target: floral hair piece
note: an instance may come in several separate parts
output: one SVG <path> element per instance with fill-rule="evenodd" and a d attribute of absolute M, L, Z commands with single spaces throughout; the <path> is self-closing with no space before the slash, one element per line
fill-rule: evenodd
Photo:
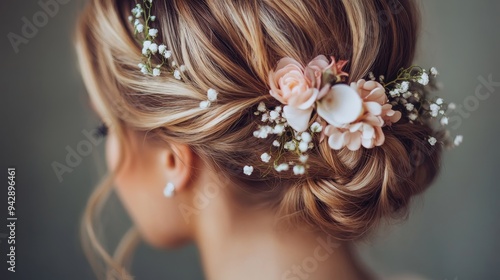
<path fill-rule="evenodd" d="M 143 57 L 142 62 L 137 65 L 143 74 L 155 76 L 160 76 L 162 72 L 161 70 L 163 66 L 169 67 L 169 72 L 178 80 L 182 79 L 182 73 L 186 71 L 186 65 L 180 65 L 179 67 L 175 61 L 170 61 L 173 55 L 171 50 L 168 49 L 166 45 L 158 42 L 158 36 L 159 30 L 152 27 L 152 23 L 156 21 L 156 16 L 151 15 L 152 4 L 153 0 L 142 0 L 143 4 L 137 3 L 135 7 L 131 10 L 132 14 L 128 18 L 134 27 L 134 34 L 136 38 L 143 46 L 142 53 Z M 155 66 L 152 61 L 156 55 L 161 62 Z"/>
<path fill-rule="evenodd" d="M 342 70 L 348 61 L 343 60 L 337 61 L 332 56 L 330 62 L 326 56 L 320 54 L 305 66 L 290 57 L 285 57 L 278 62 L 276 69 L 269 74 L 270 95 L 283 104 L 270 109 L 262 101 L 254 114 L 261 117 L 259 129 L 254 132 L 254 137 L 265 139 L 272 135 L 275 139 L 269 151 L 261 154 L 261 160 L 266 163 L 273 162 L 274 169 L 278 172 L 292 170 L 295 175 L 304 175 L 308 167 L 308 151 L 314 148 L 314 137 L 319 134 L 319 143 L 327 139 L 329 147 L 334 150 L 347 149 L 355 151 L 362 147 L 369 149 L 385 144 L 385 136 L 382 128 L 398 122 L 403 117 L 407 117 L 410 124 L 421 123 L 440 116 L 442 125 L 448 124 L 446 110 L 455 108 L 454 104 L 446 105 L 442 98 L 428 99 L 425 93 L 420 93 L 418 89 L 426 86 L 439 74 L 433 66 L 429 71 L 417 66 L 399 70 L 396 80 L 386 83 L 382 75 L 377 82 L 372 72 L 368 81 L 362 79 L 349 85 L 346 84 L 348 74 Z M 287 153 L 291 153 L 300 158 L 298 162 L 287 160 Z M 245 175 L 252 175 L 253 166 L 245 166 L 244 171 Z M 437 138 L 430 136 L 426 139 L 433 147 L 437 142 Z M 453 146 L 458 146 L 464 138 L 460 135 L 455 138 Z M 313 110 L 320 116 L 313 120 Z"/>
<path fill-rule="evenodd" d="M 271 136 L 275 138 L 269 150 L 261 154 L 260 158 L 263 163 L 271 163 L 277 172 L 293 171 L 294 175 L 304 175 L 307 171 L 308 151 L 314 148 L 315 144 L 327 140 L 330 148 L 336 150 L 346 148 L 352 151 L 358 150 L 362 147 L 369 149 L 383 145 L 385 141 L 383 128 L 406 118 L 409 124 L 422 124 L 439 117 L 442 126 L 448 125 L 447 110 L 452 110 L 456 107 L 453 103 L 445 104 L 442 98 L 429 99 L 423 87 L 435 88 L 434 79 L 438 74 L 437 70 L 433 67 L 428 70 L 415 66 L 400 70 L 396 79 L 386 83 L 383 75 L 377 80 L 371 72 L 368 80 L 361 79 L 348 85 L 348 74 L 342 70 L 348 62 L 344 60 L 336 61 L 332 55 L 331 62 L 325 55 L 319 55 L 305 66 L 290 57 L 282 58 L 278 63 L 276 69 L 269 74 L 270 95 L 282 104 L 271 109 L 264 102 L 260 102 L 254 114 L 260 117 L 260 123 L 253 136 L 260 139 L 265 139 Z M 161 75 L 163 67 L 177 80 L 183 80 L 182 74 L 187 70 L 185 65 L 178 65 L 172 58 L 174 53 L 158 40 L 159 30 L 152 26 L 157 17 L 151 14 L 153 0 L 142 0 L 142 4 L 137 3 L 128 19 L 133 24 L 135 37 L 142 44 L 142 62 L 137 65 L 143 74 L 156 77 Z M 218 92 L 210 87 L 206 94 L 206 100 L 201 101 L 199 105 L 200 109 L 207 109 L 217 100 Z M 452 144 L 446 140 L 440 143 L 458 147 L 463 140 L 463 135 L 457 135 Z M 252 176 L 255 167 L 247 165 L 242 168 L 245 175 Z M 434 136 L 428 136 L 425 140 L 433 146 L 439 142 Z M 314 111 L 319 115 L 316 119 L 311 119 Z M 298 160 L 290 160 L 289 154 L 294 155 Z M 153 61 L 161 61 L 155 65 Z"/>

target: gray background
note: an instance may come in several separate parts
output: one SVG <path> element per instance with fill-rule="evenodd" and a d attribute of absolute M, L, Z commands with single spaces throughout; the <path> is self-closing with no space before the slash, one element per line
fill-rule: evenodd
<path fill-rule="evenodd" d="M 97 145 L 72 172 L 63 175 L 63 181 L 59 182 L 50 164 L 55 161 L 64 163 L 68 145 L 74 149 L 84 138 L 83 129 L 89 130 L 99 123 L 89 108 L 82 82 L 78 72 L 72 38 L 75 18 L 83 4 L 83 0 L 74 0 L 59 6 L 60 10 L 25 44 L 19 46 L 19 53 L 15 53 L 6 35 L 10 32 L 21 34 L 22 16 L 32 20 L 33 15 L 41 9 L 37 1 L 0 1 L 0 34 L 2 127 L 1 132 L 1 165 L 4 187 L 0 189 L 0 279 L 94 279 L 80 248 L 78 233 L 79 220 L 86 201 L 93 187 L 104 172 L 103 145 Z M 498 206 L 500 149 L 495 145 L 500 137 L 498 113 L 500 86 L 493 87 L 489 98 L 473 105 L 475 90 L 481 84 L 479 77 L 500 82 L 500 31 L 500 0 L 467 1 L 463 0 L 422 0 L 423 27 L 417 64 L 438 67 L 444 88 L 439 95 L 458 104 L 468 104 L 465 116 L 455 115 L 463 121 L 451 133 L 466 135 L 462 147 L 446 153 L 441 177 L 416 203 L 407 221 L 380 231 L 377 238 L 359 246 L 363 257 L 370 266 L 383 275 L 411 272 L 432 279 L 500 279 L 500 210 Z M 196 250 L 193 246 L 169 252 L 158 251 L 142 245 L 136 253 L 133 271 L 138 279 L 202 279 L 201 269 Z M 6 170 L 9 165 L 17 168 L 17 253 L 16 273 L 6 273 L 7 242 L 1 234 L 6 232 Z M 117 237 L 130 223 L 118 202 L 103 218 L 107 225 L 109 246 L 113 246 Z M 481 93 L 489 92 L 483 87 Z"/>

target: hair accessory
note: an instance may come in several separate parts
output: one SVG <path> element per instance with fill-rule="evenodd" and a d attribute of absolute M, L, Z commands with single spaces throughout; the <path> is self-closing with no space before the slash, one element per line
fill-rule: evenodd
<path fill-rule="evenodd" d="M 169 182 L 168 182 L 163 191 L 164 196 L 169 197 L 173 197 L 175 190 L 175 185 L 173 183 Z"/>
<path fill-rule="evenodd" d="M 319 135 L 319 143 L 327 139 L 329 147 L 334 150 L 347 149 L 355 151 L 362 147 L 369 149 L 383 145 L 385 140 L 383 128 L 398 122 L 402 117 L 407 118 L 410 125 L 427 123 L 431 119 L 439 117 L 441 125 L 448 125 L 446 111 L 455 108 L 454 104 L 445 104 L 442 98 L 430 99 L 423 88 L 428 86 L 435 89 L 434 78 L 439 74 L 433 66 L 429 71 L 417 66 L 400 70 L 395 80 L 385 83 L 384 76 L 380 76 L 378 82 L 372 72 L 368 81 L 362 79 L 349 85 L 346 84 L 348 74 L 342 70 L 348 61 L 343 60 L 337 61 L 332 56 L 330 62 L 325 55 L 319 55 L 306 66 L 287 56 L 278 62 L 276 69 L 269 74 L 270 95 L 283 104 L 270 110 L 263 101 L 259 104 L 254 114 L 261 117 L 261 124 L 253 137 L 265 139 L 271 136 L 276 138 L 269 150 L 261 155 L 261 160 L 266 163 L 272 162 L 275 170 L 279 172 L 292 170 L 295 175 L 304 175 L 308 167 L 308 151 L 314 148 L 316 135 Z M 463 141 L 463 136 L 458 135 L 450 146 L 457 146 Z M 434 136 L 428 136 L 427 141 L 433 146 L 439 142 Z M 253 170 L 250 166 L 245 166 L 244 173 L 250 176 Z M 298 161 L 290 160 L 288 154 L 293 154 Z M 311 119 L 315 110 L 319 118 Z"/>
<path fill-rule="evenodd" d="M 132 14 L 128 18 L 130 22 L 134 24 L 134 34 L 136 38 L 143 46 L 142 53 L 143 57 L 142 62 L 137 65 L 143 74 L 155 76 L 160 76 L 162 72 L 162 67 L 165 66 L 169 68 L 170 74 L 174 76 L 175 79 L 180 80 L 182 79 L 182 73 L 186 71 L 186 65 L 180 65 L 179 67 L 175 61 L 169 62 L 173 55 L 171 50 L 168 50 L 166 45 L 158 42 L 158 36 L 159 30 L 152 27 L 152 23 L 156 21 L 156 16 L 150 14 L 153 0 L 142 0 L 143 4 L 137 3 L 135 7 L 131 10 Z M 156 57 L 161 62 L 155 66 L 153 63 Z"/>
<path fill-rule="evenodd" d="M 277 173 L 292 170 L 295 175 L 304 175 L 307 171 L 308 151 L 326 139 L 330 148 L 334 150 L 347 149 L 355 151 L 362 147 L 369 149 L 383 145 L 385 141 L 383 128 L 398 122 L 403 118 L 411 125 L 426 124 L 439 117 L 441 126 L 447 125 L 449 121 L 446 112 L 456 107 L 454 103 L 446 104 L 442 98 L 429 98 L 427 93 L 429 89 L 436 90 L 435 77 L 439 74 L 434 66 L 428 70 L 415 66 L 399 70 L 396 80 L 385 82 L 383 74 L 376 79 L 374 73 L 369 73 L 369 80 L 362 79 L 347 85 L 348 74 L 342 70 L 348 61 L 344 60 L 336 61 L 332 55 L 331 62 L 325 55 L 319 55 L 305 66 L 294 59 L 289 57 L 282 58 L 278 63 L 276 69 L 269 74 L 270 95 L 282 104 L 269 108 L 264 102 L 260 102 L 254 114 L 260 117 L 260 124 L 252 136 L 262 139 L 275 137 L 269 150 L 261 154 L 262 162 L 272 164 Z M 157 18 L 151 14 L 153 0 L 144 0 L 134 7 L 129 20 L 134 26 L 134 34 L 143 47 L 142 51 L 143 59 L 139 66 L 141 72 L 147 75 L 160 76 L 164 65 L 175 79 L 182 80 L 182 73 L 187 70 L 185 65 L 179 65 L 174 61 L 170 61 L 173 55 L 166 45 L 157 42 L 159 30 L 151 26 Z M 424 140 L 433 146 L 439 143 L 451 147 L 459 146 L 463 140 L 463 136 L 458 134 L 452 142 L 448 139 L 438 140 L 435 136 L 429 135 Z M 217 100 L 218 92 L 210 87 L 207 91 L 206 100 L 202 100 L 199 105 L 199 109 L 207 109 Z M 247 165 L 242 168 L 245 175 L 252 176 L 255 167 Z M 174 187 L 169 183 L 164 192 L 167 196 L 172 195 Z M 317 113 L 318 117 L 312 120 L 313 112 Z M 161 61 L 155 67 L 153 61 Z"/>

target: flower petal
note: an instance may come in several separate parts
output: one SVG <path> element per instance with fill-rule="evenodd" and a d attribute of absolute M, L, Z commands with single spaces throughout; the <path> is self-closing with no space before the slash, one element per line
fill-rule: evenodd
<path fill-rule="evenodd" d="M 379 103 L 375 102 L 373 102 L 369 101 L 364 103 L 366 110 L 370 113 L 377 116 L 381 114 L 382 112 L 382 107 Z"/>
<path fill-rule="evenodd" d="M 298 132 L 302 132 L 307 130 L 309 126 L 309 123 L 313 109 L 312 108 L 306 109 L 308 110 L 303 110 L 290 106 L 285 106 L 283 109 L 286 116 L 287 121 L 290 126 Z"/>
<path fill-rule="evenodd" d="M 318 114 L 330 124 L 347 124 L 356 120 L 363 112 L 363 103 L 357 92 L 352 88 L 343 84 L 339 84 L 332 87 L 330 91 L 326 94 L 324 98 L 319 101 L 317 108 Z"/>
<path fill-rule="evenodd" d="M 345 137 L 346 133 L 342 133 L 337 130 L 338 131 L 334 132 L 330 137 L 329 136 L 328 143 L 331 149 L 335 150 L 339 150 L 343 148 L 344 146 L 345 141 Z"/>
<path fill-rule="evenodd" d="M 361 146 L 361 133 L 359 132 L 355 132 L 357 133 L 350 133 L 350 135 L 348 139 L 346 139 L 347 145 L 346 145 L 349 150 L 354 151 L 358 150 Z"/>

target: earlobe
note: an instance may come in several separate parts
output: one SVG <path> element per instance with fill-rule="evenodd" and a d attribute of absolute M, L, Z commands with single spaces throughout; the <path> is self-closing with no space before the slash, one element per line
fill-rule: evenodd
<path fill-rule="evenodd" d="M 189 180 L 193 177 L 194 173 L 194 153 L 189 146 L 182 144 L 170 144 L 170 148 L 167 152 L 166 157 L 165 170 L 166 168 L 166 174 L 169 182 L 172 182 L 175 186 L 175 190 L 177 193 L 181 192 L 186 189 L 189 185 Z"/>

